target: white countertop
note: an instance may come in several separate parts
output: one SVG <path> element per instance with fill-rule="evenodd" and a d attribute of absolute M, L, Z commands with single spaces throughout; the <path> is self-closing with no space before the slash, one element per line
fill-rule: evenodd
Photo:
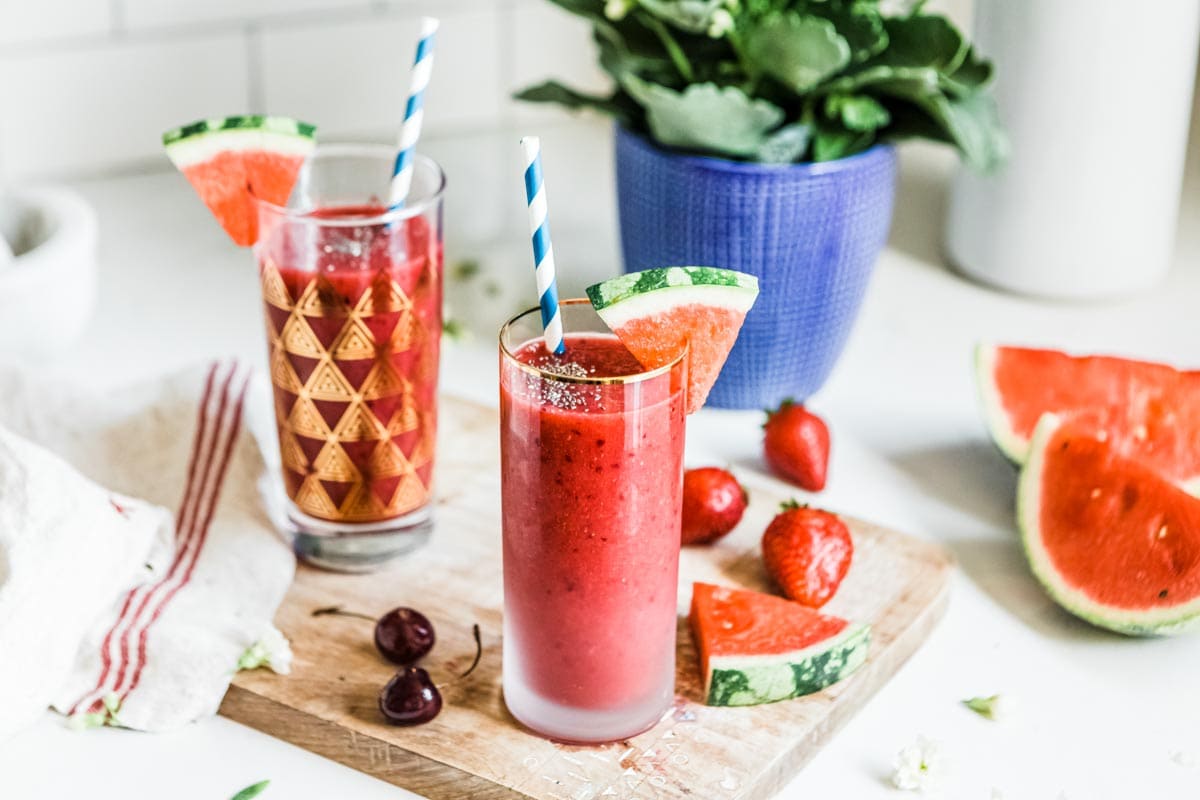
<path fill-rule="evenodd" d="M 779 796 L 902 797 L 887 783 L 894 753 L 923 733 L 941 742 L 950 763 L 943 796 L 950 798 L 1062 798 L 1198 797 L 1200 775 L 1200 693 L 1191 687 L 1200 661 L 1200 637 L 1135 641 L 1097 631 L 1057 610 L 1027 571 L 1012 522 L 1015 472 L 989 444 L 976 407 L 970 367 L 971 346 L 980 339 L 1126 353 L 1200 366 L 1196 318 L 1200 281 L 1200 165 L 1191 165 L 1176 265 L 1167 285 L 1125 302 L 1097 305 L 1054 304 L 1004 295 L 971 284 L 944 269 L 938 256 L 948 154 L 918 145 L 904 151 L 904 173 L 891 244 L 881 259 L 861 318 L 835 376 L 811 404 L 830 421 L 835 441 L 830 486 L 818 502 L 944 543 L 960 562 L 949 613 L 924 647 Z M 50 369 L 97 382 L 114 382 L 231 352 L 259 364 L 264 361 L 257 282 L 251 256 L 230 246 L 177 174 L 166 173 L 79 183 L 99 212 L 102 238 L 100 308 L 84 339 Z M 75 734 L 49 713 L 36 728 L 0 745 L 0 797 L 197 798 L 224 800 L 246 785 L 269 777 L 273 783 L 262 798 L 395 800 L 413 795 L 219 717 L 157 737 L 106 728 Z M 545 136 L 549 153 L 557 136 L 571 145 L 574 164 L 548 168 L 559 262 L 577 268 L 576 284 L 617 266 L 605 128 L 568 125 Z M 519 186 L 514 176 L 514 201 L 501 228 L 476 229 L 470 205 L 453 200 L 447 219 L 449 255 L 481 254 L 485 272 L 528 269 Z M 729 463 L 746 470 L 760 469 L 758 413 L 702 412 L 689 427 L 689 463 Z M 443 370 L 445 390 L 494 403 L 494 357 L 489 338 L 448 345 Z M 962 698 L 1000 692 L 1015 707 L 1009 718 L 989 723 L 961 707 Z M 466 155 L 438 152 L 451 178 L 451 193 L 472 191 Z"/>

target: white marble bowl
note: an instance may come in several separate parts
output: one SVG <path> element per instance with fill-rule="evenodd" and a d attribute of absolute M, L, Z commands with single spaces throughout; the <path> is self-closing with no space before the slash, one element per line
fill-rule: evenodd
<path fill-rule="evenodd" d="M 0 236 L 9 246 L 0 250 L 0 356 L 6 360 L 35 361 L 60 353 L 78 339 L 90 319 L 96 303 L 97 263 L 97 224 L 94 210 L 76 193 L 63 188 L 41 187 L 0 192 Z"/>

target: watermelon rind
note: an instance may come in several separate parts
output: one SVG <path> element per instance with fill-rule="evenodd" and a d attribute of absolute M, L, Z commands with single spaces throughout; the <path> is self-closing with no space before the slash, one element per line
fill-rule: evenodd
<path fill-rule="evenodd" d="M 1064 422 L 1058 415 L 1047 413 L 1040 418 L 1030 441 L 1029 455 L 1019 477 L 1017 504 L 1018 523 L 1025 552 L 1034 575 L 1054 600 L 1069 612 L 1098 627 L 1124 634 L 1138 636 L 1171 635 L 1200 628 L 1200 597 L 1179 605 L 1149 609 L 1124 609 L 1097 602 L 1080 589 L 1067 583 L 1056 569 L 1044 544 L 1040 522 L 1046 450 L 1048 444 Z M 1097 531 L 1097 536 L 1104 536 L 1104 531 Z"/>
<path fill-rule="evenodd" d="M 744 706 L 775 702 L 818 692 L 848 677 L 866 662 L 870 639 L 870 627 L 864 624 L 850 624 L 836 636 L 806 648 L 788 653 L 761 655 L 711 656 L 705 689 L 706 703 L 712 706 Z"/>
<path fill-rule="evenodd" d="M 285 117 L 256 115 L 242 115 L 201 120 L 169 130 L 163 134 L 163 143 L 170 159 L 181 171 L 191 165 L 208 161 L 221 152 L 233 151 L 266 150 L 286 155 L 307 156 L 315 147 L 315 126 Z"/>
<path fill-rule="evenodd" d="M 974 358 L 977 391 L 985 422 L 991 439 L 1008 460 L 1018 466 L 1025 463 L 1029 455 L 1030 443 L 1028 439 L 1016 433 L 1011 424 L 1009 415 L 1005 411 L 1002 404 L 1002 396 L 995 382 L 995 369 L 996 359 L 999 348 L 992 343 L 978 343 L 975 349 Z"/>
<path fill-rule="evenodd" d="M 610 328 L 618 329 L 631 320 L 648 316 L 667 308 L 695 303 L 730 308 L 744 314 L 751 308 L 758 294 L 758 283 L 755 277 L 744 273 L 713 267 L 693 266 L 683 267 L 677 266 L 651 269 L 619 276 L 586 288 L 587 296 L 597 312 Z"/>

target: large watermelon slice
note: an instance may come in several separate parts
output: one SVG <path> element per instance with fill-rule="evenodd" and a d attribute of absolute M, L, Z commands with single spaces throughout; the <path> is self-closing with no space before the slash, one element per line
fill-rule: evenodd
<path fill-rule="evenodd" d="M 1036 426 L 1019 484 L 1018 517 L 1026 552 L 1033 571 L 1055 600 L 1072 613 L 1096 625 L 1127 634 L 1172 634 L 1200 625 L 1200 501 L 1147 466 L 1122 456 L 1111 440 L 1101 441 L 1088 429 L 1048 413 Z"/>
<path fill-rule="evenodd" d="M 1195 493 L 1200 490 L 1200 372 L 1178 370 L 1166 365 L 1107 356 L 1073 356 L 1057 351 L 980 344 L 976 353 L 977 383 L 989 431 L 997 446 L 1017 464 L 1026 462 L 1035 425 L 1044 413 L 1056 414 L 1110 442 L 1116 453 L 1141 461 Z"/>
<path fill-rule="evenodd" d="M 704 403 L 736 339 L 746 315 L 758 295 L 757 279 L 753 276 L 730 270 L 708 267 L 667 267 L 626 274 L 589 287 L 586 293 L 598 314 L 646 369 L 653 369 L 668 363 L 679 355 L 686 344 L 689 348 L 688 377 L 689 381 L 688 414 L 698 410 Z"/>
<path fill-rule="evenodd" d="M 184 175 L 233 240 L 240 246 L 253 245 L 257 239 L 257 215 L 252 196 L 285 206 L 305 160 L 315 147 L 314 126 L 283 117 L 251 115 L 202 120 L 167 131 L 162 138 L 168 157 Z"/>
<path fill-rule="evenodd" d="M 695 582 L 689 619 L 700 657 L 707 705 L 738 706 L 772 702 L 817 692 L 849 676 L 865 662 L 869 643 L 869 627 L 820 613 L 792 601 L 759 592 Z"/>

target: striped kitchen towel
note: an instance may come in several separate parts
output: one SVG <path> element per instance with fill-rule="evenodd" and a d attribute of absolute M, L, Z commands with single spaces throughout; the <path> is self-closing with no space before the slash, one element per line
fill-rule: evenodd
<path fill-rule="evenodd" d="M 0 708 L 22 711 L 0 719 L 0 737 L 49 706 L 69 715 L 107 715 L 128 728 L 160 732 L 215 713 L 243 654 L 259 641 L 279 639 L 271 620 L 294 574 L 294 559 L 287 543 L 275 531 L 263 502 L 271 484 L 249 418 L 256 409 L 270 415 L 270 401 L 247 402 L 247 394 L 267 390 L 237 363 L 214 363 L 164 379 L 98 394 L 32 380 L 15 373 L 0 374 L 0 645 Z"/>

